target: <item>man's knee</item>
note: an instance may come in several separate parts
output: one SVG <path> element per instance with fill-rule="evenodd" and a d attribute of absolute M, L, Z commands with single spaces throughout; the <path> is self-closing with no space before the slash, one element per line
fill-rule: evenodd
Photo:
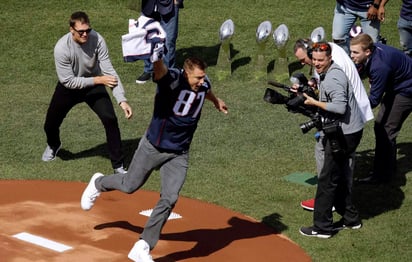
<path fill-rule="evenodd" d="M 171 209 L 173 209 L 178 199 L 178 195 L 170 195 L 166 197 L 164 196 L 163 195 L 159 201 L 160 204 L 165 207 Z"/>
<path fill-rule="evenodd" d="M 115 114 L 113 114 L 107 113 L 99 115 L 99 117 L 104 126 L 117 126 L 118 124 L 118 120 Z"/>

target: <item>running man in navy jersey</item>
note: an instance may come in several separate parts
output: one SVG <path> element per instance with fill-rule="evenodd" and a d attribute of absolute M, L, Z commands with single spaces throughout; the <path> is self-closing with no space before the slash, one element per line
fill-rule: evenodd
<path fill-rule="evenodd" d="M 149 253 L 155 246 L 159 239 L 161 231 L 177 201 L 179 193 L 185 181 L 188 166 L 189 148 L 201 114 L 201 110 L 205 100 L 210 100 L 219 111 L 227 114 L 227 108 L 223 100 L 216 97 L 211 90 L 211 84 L 205 72 L 206 66 L 205 62 L 197 58 L 189 58 L 184 61 L 183 70 L 172 68 L 168 69 L 161 59 L 154 62 L 154 70 L 153 81 L 157 83 L 157 88 L 154 106 L 154 111 L 151 122 L 145 134 L 141 139 L 135 152 L 127 173 L 107 176 L 97 173 L 92 177 L 82 196 L 81 207 L 85 210 L 90 210 L 100 193 L 114 190 L 118 190 L 129 194 L 135 192 L 146 182 L 153 170 L 160 169 L 161 186 L 160 199 L 147 222 L 142 233 L 129 254 L 129 258 L 135 261 L 153 261 Z"/>

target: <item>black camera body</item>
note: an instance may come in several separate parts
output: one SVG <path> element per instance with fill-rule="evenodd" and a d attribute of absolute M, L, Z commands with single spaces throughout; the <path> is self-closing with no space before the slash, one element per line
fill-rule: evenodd
<path fill-rule="evenodd" d="M 268 84 L 282 89 L 287 91 L 290 96 L 285 96 L 273 89 L 267 87 L 263 98 L 266 102 L 274 104 L 284 104 L 289 112 L 296 113 L 300 113 L 309 117 L 313 117 L 317 112 L 317 108 L 313 106 L 309 106 L 304 104 L 305 99 L 304 93 L 313 98 L 318 99 L 317 95 L 313 89 L 308 85 L 308 80 L 303 73 L 295 73 L 291 78 L 291 82 L 300 85 L 296 91 L 292 91 L 292 88 L 286 85 L 273 81 L 268 81 Z"/>
<path fill-rule="evenodd" d="M 333 154 L 338 156 L 346 153 L 347 147 L 346 140 L 344 136 L 343 132 L 339 123 L 336 119 L 332 120 L 324 117 L 317 113 L 312 119 L 304 123 L 300 124 L 300 128 L 303 134 L 307 133 L 313 128 L 317 128 L 317 130 L 323 131 L 330 144 L 331 148 Z"/>
<path fill-rule="evenodd" d="M 301 73 L 296 73 L 291 78 L 292 83 L 300 85 L 296 93 L 289 86 L 273 81 L 267 81 L 270 85 L 284 89 L 289 93 L 289 96 L 285 96 L 275 90 L 268 88 L 266 90 L 263 99 L 267 102 L 273 104 L 284 104 L 289 112 L 296 113 L 300 113 L 311 118 L 309 121 L 300 124 L 300 128 L 303 134 L 305 134 L 315 127 L 318 131 L 323 131 L 331 146 L 332 153 L 337 156 L 342 156 L 346 151 L 346 141 L 338 119 L 332 115 L 329 116 L 325 111 L 323 115 L 317 107 L 305 105 L 304 102 L 307 98 L 302 94 L 306 94 L 314 99 L 318 99 L 318 97 L 314 90 L 309 86 L 307 78 Z"/>

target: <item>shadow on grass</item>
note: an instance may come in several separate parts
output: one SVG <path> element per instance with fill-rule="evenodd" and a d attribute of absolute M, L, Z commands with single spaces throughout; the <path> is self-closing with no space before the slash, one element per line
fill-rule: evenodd
<path fill-rule="evenodd" d="M 275 230 L 259 222 L 255 222 L 238 217 L 232 216 L 227 222 L 228 226 L 219 228 L 201 229 L 195 229 L 182 232 L 161 234 L 160 240 L 175 241 L 183 241 L 196 242 L 192 249 L 172 253 L 156 259 L 156 261 L 178 261 L 191 258 L 200 257 L 206 257 L 224 248 L 237 240 L 246 239 L 250 239 L 262 236 L 277 234 L 279 230 Z M 135 226 L 126 221 L 117 221 L 96 225 L 94 229 L 98 230 L 102 230 L 106 228 L 122 228 L 137 233 L 141 233 L 143 229 L 139 226 Z M 277 228 L 285 229 L 285 227 L 279 220 L 280 216 L 278 214 L 274 214 L 267 217 L 271 222 L 276 224 Z"/>
<path fill-rule="evenodd" d="M 194 56 L 202 58 L 206 62 L 208 66 L 216 66 L 219 54 L 220 44 L 212 46 L 193 46 L 189 48 L 181 48 L 176 51 L 176 67 L 182 68 L 184 60 L 190 56 Z M 251 57 L 245 57 L 234 59 L 239 52 L 238 50 L 234 49 L 233 44 L 230 44 L 230 57 L 232 58 L 231 67 L 231 71 L 232 73 L 240 67 L 247 65 L 251 62 Z"/>
<path fill-rule="evenodd" d="M 90 157 L 101 156 L 99 157 L 109 158 L 108 150 L 105 142 L 104 144 L 100 144 L 88 149 L 78 152 L 74 153 L 63 148 L 58 152 L 58 157 L 66 161 Z M 124 162 L 126 167 L 128 166 L 133 156 L 134 152 L 137 148 L 140 138 L 135 138 L 137 139 L 122 140 L 123 152 L 125 158 Z"/>
<path fill-rule="evenodd" d="M 390 183 L 386 184 L 372 185 L 363 185 L 354 183 L 353 188 L 353 201 L 360 213 L 362 219 L 368 219 L 389 211 L 400 208 L 405 198 L 404 192 L 400 188 L 406 184 L 406 174 L 412 170 L 412 163 L 410 160 L 412 157 L 412 143 L 402 143 L 398 145 L 397 174 Z M 356 165 L 355 170 L 361 170 L 366 171 L 362 175 L 358 175 L 356 171 L 355 172 L 354 177 L 366 177 L 370 173 L 368 172 L 373 166 L 374 150 L 368 150 L 366 151 L 358 152 L 356 158 Z"/>

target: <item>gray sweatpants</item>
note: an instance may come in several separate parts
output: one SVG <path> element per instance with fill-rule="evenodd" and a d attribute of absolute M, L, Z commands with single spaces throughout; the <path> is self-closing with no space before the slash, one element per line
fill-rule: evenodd
<path fill-rule="evenodd" d="M 188 160 L 189 156 L 188 152 L 180 154 L 160 151 L 151 144 L 144 135 L 141 139 L 138 147 L 134 154 L 132 161 L 126 174 L 116 174 L 98 178 L 95 182 L 96 188 L 102 192 L 117 190 L 130 194 L 142 187 L 149 177 L 153 170 L 160 169 L 161 187 L 160 198 L 144 228 L 140 238 L 145 240 L 153 250 L 159 239 L 161 231 L 177 201 L 179 193 L 185 181 L 188 165 Z"/>

